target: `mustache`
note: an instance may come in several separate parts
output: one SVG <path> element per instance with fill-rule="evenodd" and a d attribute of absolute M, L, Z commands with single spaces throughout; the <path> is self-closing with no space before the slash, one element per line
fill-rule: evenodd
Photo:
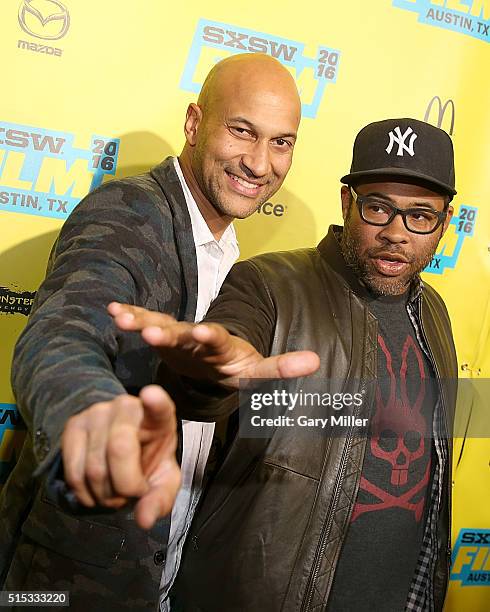
<path fill-rule="evenodd" d="M 377 247 L 371 248 L 366 251 L 367 255 L 372 258 L 381 258 L 392 255 L 393 256 L 397 256 L 403 258 L 408 264 L 414 263 L 415 259 L 415 255 L 411 255 L 404 251 L 403 248 L 397 245 L 390 245 L 392 246 Z"/>

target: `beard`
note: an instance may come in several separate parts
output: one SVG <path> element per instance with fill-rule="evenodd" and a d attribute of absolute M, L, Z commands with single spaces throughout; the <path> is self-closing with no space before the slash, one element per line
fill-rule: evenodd
<path fill-rule="evenodd" d="M 370 291 L 374 294 L 380 296 L 386 296 L 399 295 L 405 292 L 414 278 L 429 264 L 433 257 L 442 234 L 438 236 L 434 235 L 418 254 L 411 253 L 404 250 L 403 246 L 387 242 L 383 245 L 361 251 L 361 231 L 352 221 L 352 205 L 344 225 L 340 246 L 343 256 L 347 264 Z M 409 264 L 404 271 L 397 276 L 384 276 L 377 271 L 372 261 L 380 253 L 398 255 L 404 257 Z"/>

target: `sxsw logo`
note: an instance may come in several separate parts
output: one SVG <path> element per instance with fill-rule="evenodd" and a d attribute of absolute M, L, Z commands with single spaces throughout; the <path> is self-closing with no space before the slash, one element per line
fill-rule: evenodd
<path fill-rule="evenodd" d="M 472 236 L 474 232 L 476 218 L 478 209 L 475 207 L 463 205 L 460 207 L 458 216 L 454 215 L 445 233 L 438 246 L 438 250 L 424 271 L 429 273 L 442 274 L 445 269 L 453 269 L 456 265 L 465 239 Z"/>
<path fill-rule="evenodd" d="M 302 115 L 313 119 L 317 114 L 327 85 L 336 82 L 339 67 L 340 51 L 326 46 L 319 46 L 313 58 L 305 54 L 305 44 L 300 42 L 257 31 L 247 29 L 239 26 L 201 19 L 198 23 L 180 84 L 181 88 L 195 93 L 199 93 L 206 75 L 215 63 L 233 54 L 248 52 L 254 53 L 266 53 L 277 59 L 288 68 L 296 81 L 302 102 Z"/>
<path fill-rule="evenodd" d="M 116 169 L 119 147 L 119 139 L 95 135 L 91 137 L 88 148 L 76 147 L 74 134 L 30 126 L 0 122 L 0 210 L 64 219 L 68 216 L 79 201 L 91 190 L 101 184 L 105 174 L 113 175 Z"/>
<path fill-rule="evenodd" d="M 453 216 L 445 234 L 439 243 L 437 252 L 434 256 L 429 265 L 425 268 L 425 272 L 441 274 L 447 269 L 453 269 L 456 265 L 465 239 L 472 236 L 474 232 L 478 208 L 473 206 L 461 205 L 458 214 Z M 425 112 L 424 121 L 433 123 L 438 127 L 444 129 L 448 134 L 453 135 L 455 120 L 455 106 L 453 100 L 449 99 L 443 102 L 440 96 L 435 95 L 430 101 Z"/>
<path fill-rule="evenodd" d="M 24 424 L 15 404 L 7 403 L 0 403 L 0 488 L 5 482 L 10 472 L 14 466 L 20 454 L 26 433 Z"/>
<path fill-rule="evenodd" d="M 490 587 L 490 529 L 474 529 L 464 528 L 461 529 L 454 548 L 452 558 L 452 565 L 450 577 L 451 581 L 460 581 L 462 587 L 469 586 L 485 586 Z"/>
<path fill-rule="evenodd" d="M 395 7 L 418 13 L 419 17 L 418 22 L 462 33 L 490 43 L 490 0 L 393 0 L 391 4 Z"/>

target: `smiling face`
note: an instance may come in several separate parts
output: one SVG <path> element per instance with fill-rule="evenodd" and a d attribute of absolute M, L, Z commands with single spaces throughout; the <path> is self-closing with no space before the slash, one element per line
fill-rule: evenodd
<path fill-rule="evenodd" d="M 232 58 L 217 71 L 198 103 L 189 106 L 186 124 L 187 144 L 180 159 L 192 192 L 206 220 L 218 216 L 227 224 L 234 218 L 245 218 L 275 194 L 281 185 L 290 167 L 301 113 L 301 108 L 296 86 L 292 77 L 280 63 L 267 56 L 250 55 Z"/>
<path fill-rule="evenodd" d="M 281 97 L 269 92 L 265 95 L 257 91 L 248 96 L 242 89 L 242 95 L 235 96 L 223 105 L 219 114 L 213 113 L 206 122 L 204 135 L 198 143 L 194 159 L 194 170 L 205 195 L 219 212 L 232 217 L 243 218 L 248 216 L 271 197 L 280 187 L 291 165 L 297 127 L 296 117 L 282 101 Z"/>
<path fill-rule="evenodd" d="M 387 226 L 376 226 L 366 223 L 361 217 L 356 203 L 352 201 L 349 187 L 343 187 L 341 192 L 344 227 L 341 246 L 345 260 L 369 289 L 374 293 L 380 295 L 397 295 L 406 291 L 412 279 L 430 263 L 438 244 L 450 221 L 453 213 L 453 208 L 449 205 L 445 222 L 430 234 L 417 234 L 407 230 L 400 215 L 396 215 Z M 390 203 L 401 209 L 431 209 L 438 212 L 443 211 L 445 203 L 444 196 L 420 186 L 395 182 L 381 182 L 355 186 L 355 191 L 361 196 L 375 196 L 379 199 Z"/>

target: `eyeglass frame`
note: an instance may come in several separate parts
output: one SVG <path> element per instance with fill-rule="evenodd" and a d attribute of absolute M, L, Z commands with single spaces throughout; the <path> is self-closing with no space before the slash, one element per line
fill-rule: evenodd
<path fill-rule="evenodd" d="M 429 231 L 423 232 L 410 229 L 407 224 L 406 217 L 409 214 L 417 211 L 421 209 L 415 208 L 401 209 L 390 202 L 382 202 L 392 210 L 392 216 L 384 223 L 375 223 L 365 219 L 362 210 L 363 206 L 363 202 L 368 196 L 363 196 L 358 194 L 350 184 L 349 188 L 352 196 L 357 205 L 361 219 L 367 224 L 378 227 L 384 227 L 390 224 L 399 213 L 402 217 L 406 230 L 412 233 L 422 235 L 427 235 L 435 232 L 440 225 L 446 220 L 448 211 L 448 204 L 445 204 L 445 207 L 443 211 L 438 211 L 431 209 L 425 209 L 435 214 L 438 218 L 437 224 Z"/>

